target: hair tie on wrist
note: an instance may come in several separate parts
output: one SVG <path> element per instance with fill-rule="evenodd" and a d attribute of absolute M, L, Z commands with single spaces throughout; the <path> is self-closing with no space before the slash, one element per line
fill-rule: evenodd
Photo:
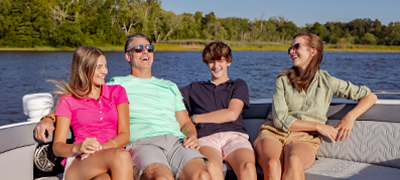
<path fill-rule="evenodd" d="M 114 143 L 114 147 L 117 148 L 117 143 L 112 139 L 108 140 Z"/>

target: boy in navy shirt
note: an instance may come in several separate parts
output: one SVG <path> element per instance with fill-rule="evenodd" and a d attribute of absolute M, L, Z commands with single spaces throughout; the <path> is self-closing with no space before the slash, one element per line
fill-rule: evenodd
<path fill-rule="evenodd" d="M 224 179 L 222 169 L 224 160 L 233 168 L 239 180 L 244 179 L 257 180 L 256 173 L 254 150 L 249 140 L 249 136 L 246 131 L 242 116 L 242 111 L 249 108 L 249 97 L 247 83 L 241 79 L 233 80 L 229 79 L 227 71 L 232 62 L 232 57 L 231 50 L 228 45 L 220 41 L 215 41 L 208 44 L 202 52 L 202 59 L 209 69 L 211 73 L 211 81 L 194 82 L 180 90 L 183 97 L 186 108 L 193 122 L 196 126 L 200 148 L 200 152 L 209 159 L 207 168 L 213 180 L 220 180 Z"/>

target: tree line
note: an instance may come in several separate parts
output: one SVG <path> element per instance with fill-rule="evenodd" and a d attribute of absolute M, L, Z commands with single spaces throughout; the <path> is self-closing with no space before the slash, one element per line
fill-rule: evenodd
<path fill-rule="evenodd" d="M 338 43 L 384 45 L 400 45 L 400 22 L 391 22 L 387 25 L 383 25 L 379 20 L 363 19 L 356 19 L 349 22 L 333 22 L 308 24 L 304 27 L 300 27 L 281 16 L 265 17 L 265 13 L 260 13 L 260 16 L 252 20 L 238 17 L 219 18 L 212 12 L 205 14 L 201 12 L 177 14 L 173 12 L 162 9 L 161 0 L 0 0 L 0 46 L 7 47 L 31 47 L 40 46 L 63 47 L 77 47 L 83 45 L 91 45 L 100 46 L 113 45 L 118 46 L 123 45 L 126 37 L 134 33 L 142 33 L 150 37 L 155 42 L 164 42 L 170 40 L 188 39 L 227 40 L 245 42 L 275 42 L 286 43 L 290 41 L 295 34 L 302 32 L 311 32 L 320 36 L 324 42 L 334 44 Z"/>

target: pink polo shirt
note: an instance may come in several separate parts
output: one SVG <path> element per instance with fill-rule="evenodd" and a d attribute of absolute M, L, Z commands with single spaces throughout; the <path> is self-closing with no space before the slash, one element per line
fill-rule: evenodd
<path fill-rule="evenodd" d="M 86 138 L 97 138 L 98 143 L 104 143 L 116 136 L 118 128 L 118 116 L 117 105 L 124 103 L 129 103 L 125 89 L 119 85 L 108 85 L 104 84 L 102 87 L 102 92 L 98 100 L 93 98 L 87 97 L 81 99 L 70 95 L 65 95 L 61 97 L 56 112 L 56 116 L 62 116 L 71 119 L 70 125 L 73 130 L 75 138 L 74 144 L 82 142 Z"/>

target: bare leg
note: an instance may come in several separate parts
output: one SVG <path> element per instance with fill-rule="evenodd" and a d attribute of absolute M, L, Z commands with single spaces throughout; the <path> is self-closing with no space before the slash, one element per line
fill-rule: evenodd
<path fill-rule="evenodd" d="M 209 146 L 203 146 L 200 148 L 200 152 L 209 159 L 209 162 L 207 164 L 207 169 L 209 173 L 212 180 L 222 180 L 224 179 L 223 174 L 223 158 L 221 152 L 214 148 Z"/>
<path fill-rule="evenodd" d="M 281 179 L 282 169 L 283 159 L 282 144 L 274 140 L 267 138 L 263 138 L 265 139 L 260 140 L 255 149 L 258 161 L 263 171 L 264 176 L 264 180 L 279 180 Z"/>
<path fill-rule="evenodd" d="M 140 179 L 149 180 L 175 180 L 171 171 L 166 165 L 159 163 L 154 163 L 149 165 L 145 168 L 145 169 Z"/>
<path fill-rule="evenodd" d="M 78 158 L 74 159 L 70 166 L 68 168 L 64 177 L 68 180 L 85 180 L 94 178 L 99 175 L 109 172 L 111 172 L 111 179 L 129 180 L 133 180 L 133 166 L 131 161 L 131 157 L 128 151 L 122 148 L 112 148 L 110 149 L 102 150 L 90 155 L 87 159 L 81 160 Z"/>
<path fill-rule="evenodd" d="M 210 180 L 210 176 L 207 170 L 205 162 L 203 158 L 196 158 L 192 159 L 186 163 L 179 174 L 178 180 Z"/>
<path fill-rule="evenodd" d="M 92 179 L 90 180 L 111 180 L 110 174 L 108 173 L 103 173 L 99 175 L 98 175 Z"/>
<path fill-rule="evenodd" d="M 314 151 L 310 145 L 303 143 L 294 143 L 288 145 L 284 147 L 284 169 L 282 179 L 285 180 L 303 180 L 305 179 L 304 170 L 311 166 L 315 160 L 315 155 Z"/>
<path fill-rule="evenodd" d="M 238 180 L 257 180 L 257 176 L 255 162 L 255 157 L 253 151 L 249 149 L 245 148 L 241 148 L 236 150 L 229 154 L 226 160 L 228 164 L 232 167 L 235 173 L 238 178 Z"/>

